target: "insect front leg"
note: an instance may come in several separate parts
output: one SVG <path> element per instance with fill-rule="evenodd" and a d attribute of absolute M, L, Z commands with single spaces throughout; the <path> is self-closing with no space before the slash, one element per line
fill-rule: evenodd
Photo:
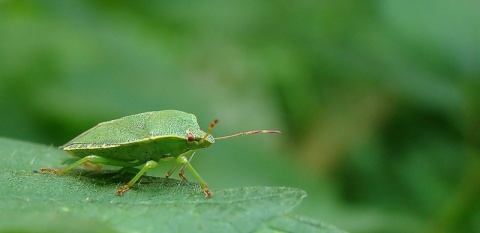
<path fill-rule="evenodd" d="M 181 167 L 178 174 L 181 179 L 186 182 L 188 182 L 188 180 L 186 176 L 185 175 L 185 166 L 181 166 Z M 168 178 L 170 177 L 179 165 L 177 163 L 167 172 L 165 177 Z M 188 152 L 184 154 L 190 153 L 191 154 L 189 158 L 188 159 L 189 163 L 191 161 L 195 153 L 196 152 Z M 187 156 L 186 154 L 185 156 Z"/>
<path fill-rule="evenodd" d="M 187 156 L 191 156 L 196 152 L 194 151 L 190 151 L 178 156 L 177 161 L 177 163 L 183 164 L 183 166 L 187 168 L 189 170 L 200 185 L 200 186 L 204 193 L 207 198 L 209 198 L 213 196 L 211 191 L 209 189 L 207 184 L 203 179 L 193 167 L 187 158 Z"/>
<path fill-rule="evenodd" d="M 182 166 L 180 169 L 178 174 L 181 179 L 185 182 L 188 182 L 188 180 L 185 175 L 185 166 Z"/>
<path fill-rule="evenodd" d="M 181 179 L 186 182 L 188 182 L 188 181 L 184 174 L 185 174 L 185 166 L 182 166 L 180 169 L 178 174 Z M 165 178 L 169 178 L 177 168 L 178 168 L 179 164 L 176 164 L 166 173 Z"/>

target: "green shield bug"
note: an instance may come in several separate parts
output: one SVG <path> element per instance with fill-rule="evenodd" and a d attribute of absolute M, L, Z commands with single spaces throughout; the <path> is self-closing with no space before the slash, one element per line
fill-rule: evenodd
<path fill-rule="evenodd" d="M 272 130 L 256 130 L 215 138 L 210 134 L 217 121 L 213 121 L 206 132 L 202 131 L 199 126 L 195 115 L 177 110 L 165 110 L 141 113 L 101 123 L 73 139 L 59 148 L 80 159 L 64 168 L 59 170 L 48 168 L 41 168 L 38 172 L 56 174 L 61 175 L 82 164 L 90 164 L 94 163 L 111 165 L 126 168 L 144 165 L 137 174 L 128 183 L 117 190 L 115 194 L 119 196 L 134 186 L 136 181 L 148 170 L 157 166 L 159 161 L 171 157 L 176 158 L 176 165 L 166 173 L 167 178 L 181 165 L 179 175 L 185 181 L 184 168 L 188 169 L 197 181 L 207 198 L 213 196 L 207 184 L 190 164 L 190 160 L 197 149 L 209 147 L 217 140 L 239 136 L 259 133 L 272 134 L 280 133 L 280 131 Z"/>

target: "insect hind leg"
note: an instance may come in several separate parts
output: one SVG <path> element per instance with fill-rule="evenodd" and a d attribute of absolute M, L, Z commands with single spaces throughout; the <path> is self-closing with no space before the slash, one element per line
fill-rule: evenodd
<path fill-rule="evenodd" d="M 44 168 L 40 168 L 39 171 L 41 173 L 50 173 L 58 175 L 62 175 L 74 168 L 82 164 L 89 164 L 96 163 L 105 164 L 109 164 L 109 159 L 108 159 L 93 155 L 90 155 L 78 160 L 75 162 L 62 169 Z"/>

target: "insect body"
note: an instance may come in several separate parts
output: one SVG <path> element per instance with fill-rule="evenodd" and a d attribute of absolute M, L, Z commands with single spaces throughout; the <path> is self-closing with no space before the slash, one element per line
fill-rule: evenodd
<path fill-rule="evenodd" d="M 87 131 L 60 147 L 72 156 L 82 158 L 62 169 L 42 168 L 38 170 L 42 172 L 48 172 L 59 175 L 64 174 L 75 167 L 82 164 L 95 163 L 105 164 L 122 167 L 135 167 L 143 165 L 141 169 L 131 181 L 117 190 L 116 195 L 121 195 L 132 187 L 139 178 L 149 169 L 156 167 L 161 159 L 175 157 L 178 164 L 168 171 L 166 176 L 169 177 L 180 164 L 182 167 L 179 174 L 182 179 L 186 180 L 183 175 L 185 167 L 190 171 L 199 184 L 207 198 L 213 196 L 207 184 L 191 165 L 189 161 L 197 149 L 205 148 L 215 143 L 216 140 L 251 134 L 262 133 L 272 134 L 281 132 L 273 130 L 258 130 L 245 132 L 232 135 L 214 138 L 210 133 L 217 121 L 213 121 L 206 133 L 201 130 L 194 115 L 176 110 L 164 110 L 137 114 L 101 123 Z"/>

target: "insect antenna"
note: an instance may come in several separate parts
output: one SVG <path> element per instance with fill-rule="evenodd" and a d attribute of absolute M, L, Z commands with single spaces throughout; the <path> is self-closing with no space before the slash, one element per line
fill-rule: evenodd
<path fill-rule="evenodd" d="M 206 133 L 203 138 L 199 141 L 199 144 L 203 143 L 208 136 L 209 134 L 210 136 L 211 132 L 216 124 L 218 123 L 218 120 L 216 119 L 212 121 L 207 131 L 206 132 Z"/>
<path fill-rule="evenodd" d="M 281 133 L 280 131 L 276 130 L 255 130 L 251 131 L 243 132 L 231 135 L 225 136 L 223 136 L 215 138 L 215 140 L 219 140 L 224 139 L 241 136 L 245 135 L 249 135 L 261 133 L 268 134 L 277 134 Z"/>

